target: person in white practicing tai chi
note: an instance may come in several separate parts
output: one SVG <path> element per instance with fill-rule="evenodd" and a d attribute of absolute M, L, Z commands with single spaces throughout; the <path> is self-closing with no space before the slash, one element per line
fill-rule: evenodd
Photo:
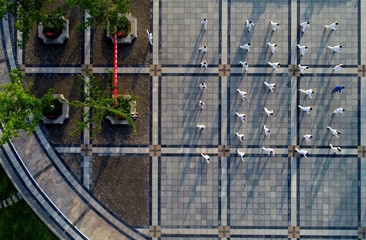
<path fill-rule="evenodd" d="M 270 23 L 272 29 L 272 33 L 273 32 L 279 29 L 279 25 L 281 24 L 272 21 L 268 22 Z"/>
<path fill-rule="evenodd" d="M 245 122 L 246 118 L 246 115 L 244 114 L 240 114 L 237 112 L 234 114 L 240 118 L 242 122 Z"/>
<path fill-rule="evenodd" d="M 332 135 L 333 135 L 339 138 L 340 133 L 341 132 L 337 130 L 332 128 L 329 126 L 327 126 L 327 129 L 329 129 Z"/>
<path fill-rule="evenodd" d="M 271 92 L 273 92 L 273 88 L 274 90 L 276 88 L 276 84 L 274 83 L 268 83 L 265 81 L 264 83 Z"/>
<path fill-rule="evenodd" d="M 248 63 L 247 62 L 239 61 L 239 64 L 241 64 L 244 71 L 246 72 L 248 69 Z"/>
<path fill-rule="evenodd" d="M 207 164 L 210 164 L 210 156 L 206 154 L 201 153 L 201 156 L 206 160 Z"/>
<path fill-rule="evenodd" d="M 299 108 L 308 114 L 310 114 L 310 112 L 312 109 L 313 108 L 309 106 L 305 107 L 304 107 L 300 105 L 298 105 Z"/>
<path fill-rule="evenodd" d="M 335 114 L 343 113 L 345 110 L 344 108 L 340 107 L 336 109 L 332 112 Z"/>
<path fill-rule="evenodd" d="M 205 129 L 205 125 L 199 124 L 200 125 L 196 125 L 196 128 L 200 130 L 201 130 Z"/>
<path fill-rule="evenodd" d="M 304 22 L 300 24 L 301 30 L 302 28 L 302 33 L 304 33 L 306 29 L 310 27 L 310 22 L 308 21 L 309 22 Z"/>
<path fill-rule="evenodd" d="M 235 133 L 238 138 L 240 141 L 241 142 L 243 142 L 244 138 L 245 140 L 244 134 L 240 134 L 237 132 Z"/>
<path fill-rule="evenodd" d="M 338 27 L 338 22 L 334 22 L 334 23 L 329 24 L 331 25 L 327 25 L 323 26 L 327 29 L 329 29 L 333 31 L 336 30 L 337 25 Z"/>
<path fill-rule="evenodd" d="M 334 68 L 333 66 L 333 71 L 336 72 L 340 71 L 342 68 L 343 64 L 340 64 L 336 65 Z"/>
<path fill-rule="evenodd" d="M 301 149 L 300 150 L 297 148 L 295 148 L 295 151 L 299 153 L 299 154 L 304 156 L 306 158 L 308 157 L 306 156 L 308 152 L 308 151 Z"/>
<path fill-rule="evenodd" d="M 305 70 L 310 68 L 307 66 L 303 66 L 299 64 L 298 63 L 299 70 L 300 68 L 300 73 L 303 74 L 304 74 Z"/>
<path fill-rule="evenodd" d="M 251 32 L 251 28 L 256 25 L 250 20 L 246 20 L 245 23 L 245 28 L 249 31 L 247 32 Z"/>
<path fill-rule="evenodd" d="M 265 136 L 270 136 L 270 129 L 265 126 L 267 125 L 263 125 L 264 132 Z"/>
<path fill-rule="evenodd" d="M 277 49 L 277 44 L 268 42 L 267 45 L 271 50 L 271 53 L 274 54 Z"/>
<path fill-rule="evenodd" d="M 315 92 L 311 89 L 303 90 L 304 89 L 299 89 L 300 92 L 305 93 L 305 95 L 310 97 L 311 98 L 312 98 L 312 94 Z"/>
<path fill-rule="evenodd" d="M 271 63 L 273 62 L 268 62 L 269 65 L 272 66 L 272 67 L 276 72 L 279 67 L 280 69 L 280 63 L 279 62 Z"/>
<path fill-rule="evenodd" d="M 153 46 L 153 36 L 151 32 L 150 33 L 148 29 L 146 29 L 146 30 L 148 34 L 148 40 L 150 45 Z"/>
<path fill-rule="evenodd" d="M 243 45 L 240 45 L 240 48 L 248 51 L 249 53 L 250 51 L 251 43 L 250 42 Z"/>
<path fill-rule="evenodd" d="M 341 45 L 338 45 L 334 46 L 328 46 L 326 47 L 334 51 L 333 52 L 333 53 L 340 52 L 340 51 L 342 47 Z"/>
<path fill-rule="evenodd" d="M 297 44 L 298 49 L 299 47 L 300 55 L 303 56 L 304 56 L 305 52 L 308 51 L 308 47 L 304 45 L 301 45 Z"/>
<path fill-rule="evenodd" d="M 239 156 L 240 156 L 242 161 L 244 162 L 245 152 L 242 152 L 238 149 L 237 148 L 237 152 Z"/>
<path fill-rule="evenodd" d="M 237 91 L 241 96 L 243 101 L 247 100 L 246 99 L 246 94 L 248 94 L 244 91 L 239 90 L 241 89 L 237 89 Z"/>
<path fill-rule="evenodd" d="M 329 144 L 330 148 L 332 149 L 335 154 L 337 154 L 341 152 L 341 148 L 339 147 L 333 147 L 333 145 L 331 144 Z"/>
<path fill-rule="evenodd" d="M 264 106 L 264 110 L 267 116 L 268 117 L 272 115 L 273 115 L 273 110 L 269 110 L 265 107 Z"/>
<path fill-rule="evenodd" d="M 208 21 L 205 17 L 201 22 L 201 25 L 203 25 L 205 32 L 207 29 Z"/>
<path fill-rule="evenodd" d="M 273 148 L 270 148 L 263 147 L 260 149 L 264 151 L 270 156 L 272 156 L 270 155 L 275 156 L 275 153 Z"/>
<path fill-rule="evenodd" d="M 306 142 L 311 142 L 311 139 L 314 137 L 310 134 L 306 134 L 302 136 L 304 137 L 302 138 L 304 138 Z"/>

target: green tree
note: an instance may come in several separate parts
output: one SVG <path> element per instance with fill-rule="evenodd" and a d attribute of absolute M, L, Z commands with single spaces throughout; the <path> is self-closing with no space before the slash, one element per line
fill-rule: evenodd
<path fill-rule="evenodd" d="M 42 117 L 42 104 L 41 100 L 32 95 L 29 88 L 25 86 L 21 72 L 17 69 L 12 69 L 9 74 L 11 83 L 0 85 L 0 121 L 2 125 L 2 131 L 3 133 L 0 139 L 0 143 L 3 144 L 9 141 L 14 137 L 19 136 L 19 130 L 23 130 L 30 134 L 35 130 Z"/>
<path fill-rule="evenodd" d="M 8 13 L 12 14 L 16 19 L 16 25 L 17 29 L 21 32 L 22 39 L 19 43 L 20 47 L 24 47 L 29 38 L 29 34 L 31 29 L 34 22 L 40 22 L 43 14 L 42 11 L 47 0 L 15 0 L 11 1 L 7 0 L 0 0 L 0 18 L 6 17 Z"/>
<path fill-rule="evenodd" d="M 116 19 L 117 14 L 120 13 L 122 14 L 130 12 L 130 0 L 70 0 L 66 1 L 72 6 L 76 6 L 76 5 L 80 6 L 88 11 L 90 15 L 86 22 L 83 26 L 84 28 L 92 26 L 96 26 L 100 25 L 106 27 L 107 25 L 107 21 L 110 21 L 112 19 Z"/>
<path fill-rule="evenodd" d="M 116 104 L 116 100 L 112 96 L 112 92 L 111 88 L 112 82 L 111 80 L 113 75 L 111 73 L 106 76 L 106 80 L 104 81 L 98 82 L 93 75 L 88 73 L 90 81 L 86 81 L 82 76 L 78 76 L 84 83 L 87 87 L 88 91 L 82 91 L 83 97 L 80 101 L 78 100 L 71 101 L 69 104 L 72 106 L 79 108 L 83 111 L 85 107 L 90 108 L 89 112 L 84 112 L 83 117 L 89 119 L 86 121 L 75 121 L 77 128 L 72 133 L 72 135 L 76 135 L 82 130 L 89 129 L 89 124 L 92 124 L 95 131 L 100 131 L 103 120 L 109 115 L 122 117 L 127 120 L 128 124 L 132 127 L 132 132 L 135 133 L 136 129 L 135 123 L 131 116 L 130 107 L 130 102 L 138 100 L 136 96 L 132 96 L 128 98 L 122 99 L 118 99 L 120 104 Z M 106 87 L 104 82 L 109 80 L 110 84 Z"/>

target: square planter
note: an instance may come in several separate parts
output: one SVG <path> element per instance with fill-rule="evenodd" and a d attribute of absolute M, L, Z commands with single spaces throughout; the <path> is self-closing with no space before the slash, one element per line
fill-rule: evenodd
<path fill-rule="evenodd" d="M 132 15 L 130 14 L 123 14 L 128 20 L 130 23 L 131 30 L 129 34 L 125 37 L 117 37 L 117 44 L 131 44 L 134 39 L 137 38 L 137 19 L 132 17 Z M 112 40 L 113 44 L 114 42 L 114 35 L 108 32 L 107 33 L 107 37 Z M 109 27 L 109 23 L 108 21 L 107 27 L 107 31 L 108 31 Z"/>
<path fill-rule="evenodd" d="M 52 94 L 54 98 L 58 99 L 62 104 L 62 114 L 55 119 L 50 119 L 44 116 L 43 119 L 43 123 L 46 124 L 63 124 L 65 120 L 69 118 L 69 107 L 68 100 L 64 98 L 65 97 L 61 94 Z"/>
<path fill-rule="evenodd" d="M 69 37 L 69 20 L 65 19 L 65 28 L 60 35 L 56 38 L 50 38 L 46 36 L 43 32 L 43 27 L 41 22 L 38 26 L 38 37 L 42 39 L 45 45 L 46 44 L 64 44 L 64 43 Z"/>

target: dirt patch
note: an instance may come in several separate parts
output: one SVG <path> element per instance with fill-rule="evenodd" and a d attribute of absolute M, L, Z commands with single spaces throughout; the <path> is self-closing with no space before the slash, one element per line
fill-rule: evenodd
<path fill-rule="evenodd" d="M 148 225 L 149 215 L 149 164 L 148 157 L 125 156 L 121 157 L 93 157 L 93 186 L 92 193 L 116 214 L 129 224 L 133 226 L 144 226 Z"/>
<path fill-rule="evenodd" d="M 131 15 L 137 19 L 137 37 L 132 44 L 122 45 L 118 45 L 118 64 L 148 64 L 150 56 L 150 47 L 148 41 L 146 29 L 150 29 L 150 0 L 131 0 Z M 113 44 L 111 40 L 106 37 L 106 32 L 104 28 L 100 27 L 95 27 L 97 28 L 93 28 L 93 65 L 113 65 Z"/>
<path fill-rule="evenodd" d="M 67 9 L 64 5 L 65 18 L 69 20 L 69 38 L 64 44 L 60 45 L 48 45 L 44 44 L 42 39 L 38 38 L 37 33 L 37 27 L 35 23 L 30 33 L 30 38 L 27 43 L 25 49 L 25 64 L 45 64 L 64 65 L 66 64 L 71 65 L 81 64 L 82 59 L 83 45 L 83 41 L 82 32 L 79 28 L 82 18 L 81 10 L 78 8 Z"/>
<path fill-rule="evenodd" d="M 62 155 L 61 157 L 66 166 L 68 166 L 70 169 L 73 174 L 74 172 L 74 174 L 79 182 L 81 179 L 81 173 L 80 164 L 81 158 L 80 156 L 70 155 Z"/>
<path fill-rule="evenodd" d="M 32 88 L 32 92 L 38 97 L 40 97 L 48 91 L 48 89 L 53 88 L 55 93 L 63 94 L 65 98 L 71 101 L 78 99 L 80 100 L 81 94 L 81 83 L 80 79 L 76 76 L 55 76 L 51 75 L 49 76 L 26 76 L 25 78 L 26 82 L 33 84 Z M 75 121 L 81 121 L 81 110 L 70 106 L 69 119 L 65 120 L 64 124 L 58 125 L 43 125 L 52 143 L 57 144 L 76 144 L 81 143 L 81 139 L 79 135 L 73 137 L 69 134 L 76 129 Z"/>

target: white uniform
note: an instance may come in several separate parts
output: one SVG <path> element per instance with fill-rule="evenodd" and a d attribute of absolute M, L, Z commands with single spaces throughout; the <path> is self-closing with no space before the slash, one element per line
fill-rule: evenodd
<path fill-rule="evenodd" d="M 207 86 L 205 83 L 201 82 L 199 86 L 200 90 L 202 90 L 208 87 Z"/>
<path fill-rule="evenodd" d="M 280 66 L 280 63 L 279 62 L 271 63 L 273 62 L 268 62 L 269 65 L 273 67 L 272 68 L 276 70 L 277 72 L 277 70 Z"/>
<path fill-rule="evenodd" d="M 310 27 L 310 22 L 304 22 L 300 24 L 300 26 L 302 30 L 303 34 L 304 33 L 306 29 Z"/>
<path fill-rule="evenodd" d="M 210 164 L 210 156 L 202 153 L 201 152 L 201 156 L 205 159 L 208 164 Z"/>
<path fill-rule="evenodd" d="M 248 43 L 247 44 L 241 45 L 240 44 L 240 48 L 248 51 L 249 53 L 250 51 L 250 45 L 252 44 Z"/>
<path fill-rule="evenodd" d="M 268 155 L 271 156 L 271 153 L 274 157 L 275 155 L 274 149 L 270 148 L 262 147 L 262 150 L 266 152 L 267 152 Z"/>
<path fill-rule="evenodd" d="M 153 45 L 153 36 L 151 32 L 150 33 L 148 29 L 146 30 L 148 34 L 148 36 L 149 44 L 152 45 Z"/>
<path fill-rule="evenodd" d="M 273 89 L 276 88 L 276 84 L 272 83 L 273 84 L 267 83 L 265 80 L 264 84 L 268 87 L 271 92 L 273 92 Z"/>
<path fill-rule="evenodd" d="M 305 95 L 310 97 L 311 99 L 312 97 L 312 93 L 313 93 L 315 92 L 311 89 L 303 90 L 304 89 L 299 89 L 299 91 L 305 93 Z"/>
<path fill-rule="evenodd" d="M 297 45 L 298 49 L 299 47 L 300 55 L 303 56 L 308 49 L 308 47 L 304 45 L 303 46 L 298 44 Z"/>
<path fill-rule="evenodd" d="M 205 103 L 203 101 L 199 100 L 198 106 L 199 106 L 201 110 L 203 110 Z"/>
<path fill-rule="evenodd" d="M 207 70 L 207 62 L 206 61 L 202 61 L 200 64 L 201 68 L 206 68 Z"/>
<path fill-rule="evenodd" d="M 325 29 L 326 28 L 333 30 L 333 31 L 336 30 L 336 26 L 338 25 L 338 22 L 334 22 L 334 23 L 329 24 L 331 25 L 325 25 Z"/>
<path fill-rule="evenodd" d="M 270 47 L 272 55 L 273 54 L 274 54 L 277 49 L 277 44 L 272 43 L 268 42 L 267 45 L 268 46 Z"/>
<path fill-rule="evenodd" d="M 247 62 L 239 61 L 239 64 L 241 64 L 244 71 L 247 71 L 248 69 L 248 63 Z"/>
<path fill-rule="evenodd" d="M 312 138 L 313 138 L 311 134 L 307 134 L 302 136 L 304 137 L 302 138 L 305 138 L 305 141 L 310 142 Z"/>
<path fill-rule="evenodd" d="M 251 28 L 255 25 L 252 21 L 248 20 L 245 21 L 245 26 L 249 33 L 250 31 L 251 33 Z"/>
<path fill-rule="evenodd" d="M 244 134 L 240 134 L 237 132 L 235 133 L 238 138 L 241 142 L 244 140 Z"/>
<path fill-rule="evenodd" d="M 237 112 L 234 114 L 236 115 L 240 118 L 242 122 L 245 122 L 246 116 L 245 114 L 240 114 Z"/>
<path fill-rule="evenodd" d="M 198 51 L 201 51 L 202 53 L 203 54 L 207 52 L 207 46 L 203 46 L 199 48 Z"/>
<path fill-rule="evenodd" d="M 208 20 L 207 19 L 204 19 L 200 22 L 202 23 L 200 24 L 204 26 L 204 30 L 207 30 Z"/>
<path fill-rule="evenodd" d="M 301 149 L 300 150 L 297 148 L 295 148 L 295 152 L 296 151 L 301 155 L 302 155 L 306 158 L 307 158 L 306 153 L 307 155 L 308 151 Z"/>
<path fill-rule="evenodd" d="M 337 154 L 341 152 L 341 148 L 339 147 L 333 147 L 333 145 L 331 144 L 329 144 L 330 148 L 334 151 L 333 152 Z"/>
<path fill-rule="evenodd" d="M 340 65 L 336 65 L 333 69 L 334 72 L 337 72 L 341 70 L 343 65 L 344 64 L 338 64 Z"/>
<path fill-rule="evenodd" d="M 300 73 L 303 74 L 304 74 L 305 70 L 306 69 L 310 68 L 307 66 L 303 66 L 299 64 L 298 63 L 299 70 L 300 68 Z"/>
<path fill-rule="evenodd" d="M 240 150 L 237 150 L 238 155 L 240 156 L 242 161 L 244 162 L 245 152 L 241 152 Z"/>
<path fill-rule="evenodd" d="M 264 129 L 265 136 L 270 136 L 270 129 L 265 126 L 267 125 L 263 125 L 263 129 Z"/>
<path fill-rule="evenodd" d="M 304 107 L 300 105 L 298 105 L 299 108 L 305 112 L 309 114 L 310 114 L 310 112 L 312 109 L 310 106 Z"/>
<path fill-rule="evenodd" d="M 332 112 L 335 114 L 342 113 L 346 110 L 341 107 L 336 109 Z"/>
<path fill-rule="evenodd" d="M 343 47 L 341 45 L 337 45 L 335 46 L 331 47 L 333 46 L 326 46 L 330 49 L 334 51 L 332 52 L 340 52 L 340 49 Z"/>
<path fill-rule="evenodd" d="M 331 132 L 331 134 L 339 138 L 340 133 L 341 132 L 335 129 L 333 129 L 329 126 L 327 126 L 327 130 L 328 128 Z"/>
<path fill-rule="evenodd" d="M 237 89 L 237 91 L 241 96 L 243 101 L 247 100 L 246 99 L 246 94 L 248 94 L 244 91 L 239 90 L 241 89 Z"/>
<path fill-rule="evenodd" d="M 196 125 L 196 128 L 200 130 L 201 130 L 205 129 L 205 125 Z"/>
<path fill-rule="evenodd" d="M 276 23 L 272 21 L 270 21 L 271 27 L 273 32 L 279 29 L 279 23 Z"/>
<path fill-rule="evenodd" d="M 269 111 L 266 107 L 264 107 L 265 112 L 267 115 L 268 118 L 270 115 L 273 115 L 273 110 Z"/>

